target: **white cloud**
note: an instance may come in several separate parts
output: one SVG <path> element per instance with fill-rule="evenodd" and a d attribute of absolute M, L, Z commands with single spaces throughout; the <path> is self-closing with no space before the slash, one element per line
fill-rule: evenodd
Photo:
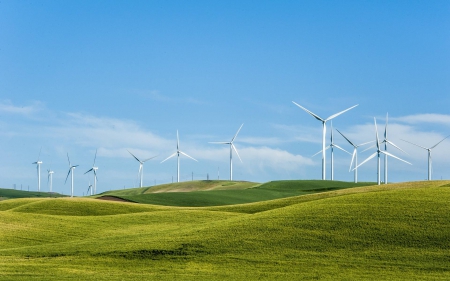
<path fill-rule="evenodd" d="M 43 106 L 44 105 L 40 102 L 34 102 L 30 105 L 24 106 L 17 106 L 13 104 L 10 100 L 3 100 L 5 101 L 0 101 L 0 112 L 12 114 L 27 115 L 32 115 L 32 114 L 42 110 Z"/>
<path fill-rule="evenodd" d="M 393 118 L 391 119 L 393 120 L 406 123 L 413 124 L 429 123 L 447 125 L 445 126 L 450 126 L 450 115 L 440 114 L 418 114 L 414 115 L 410 115 L 401 117 Z"/>

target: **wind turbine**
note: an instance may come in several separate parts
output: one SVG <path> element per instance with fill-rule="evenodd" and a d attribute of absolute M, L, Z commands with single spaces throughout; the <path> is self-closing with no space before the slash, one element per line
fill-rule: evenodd
<path fill-rule="evenodd" d="M 97 175 L 96 170 L 97 172 L 98 167 L 95 167 L 96 157 L 97 153 L 97 149 L 96 151 L 93 164 L 92 168 L 90 169 L 86 172 L 83 174 L 86 174 L 92 171 L 94 174 L 94 180 L 93 193 L 96 194 L 96 189 Z M 92 194 L 92 189 L 91 192 Z"/>
<path fill-rule="evenodd" d="M 42 146 L 39 153 L 38 159 L 37 161 L 32 163 L 32 164 L 36 164 L 37 165 L 37 169 L 38 183 L 38 191 L 40 191 L 40 178 L 41 180 L 40 171 L 40 165 L 44 162 L 40 161 L 40 156 L 42 148 Z"/>
<path fill-rule="evenodd" d="M 383 144 L 384 142 L 384 151 L 386 152 L 387 150 L 387 144 L 389 144 L 400 150 L 405 153 L 407 153 L 406 152 L 392 142 L 387 139 L 387 134 L 388 116 L 388 112 L 386 115 L 386 121 L 384 135 L 384 140 L 380 143 Z M 387 154 L 385 154 L 384 157 L 384 183 L 387 184 L 388 180 L 388 158 Z"/>
<path fill-rule="evenodd" d="M 48 172 L 48 179 L 49 191 L 52 192 L 52 176 L 54 172 L 55 171 L 47 170 Z"/>
<path fill-rule="evenodd" d="M 158 156 L 155 156 L 151 157 L 144 160 L 141 160 L 139 159 L 133 154 L 129 151 L 127 150 L 140 164 L 139 168 L 138 175 L 140 178 L 140 187 L 143 187 L 143 166 L 145 162 Z"/>
<path fill-rule="evenodd" d="M 330 121 L 331 123 L 331 142 L 329 146 L 326 149 L 327 151 L 330 147 L 331 149 L 331 180 L 334 180 L 334 147 L 335 147 L 351 155 L 351 153 L 350 153 L 336 144 L 334 144 L 333 133 L 332 121 Z M 318 152 L 311 157 L 313 157 L 323 151 L 320 151 Z"/>
<path fill-rule="evenodd" d="M 88 195 L 90 190 L 90 195 L 93 195 L 92 192 L 93 194 L 92 189 L 92 183 L 91 185 L 89 181 L 89 186 L 86 194 Z"/>
<path fill-rule="evenodd" d="M 65 183 L 66 183 L 69 176 L 70 173 L 71 175 L 71 197 L 73 197 L 74 183 L 74 169 L 80 165 L 71 165 L 70 159 L 68 154 L 67 152 L 67 156 L 69 164 L 69 169 L 68 173 L 66 177 Z"/>
<path fill-rule="evenodd" d="M 424 149 L 428 151 L 428 180 L 431 180 L 432 166 L 431 150 L 441 143 L 443 141 L 449 137 L 450 135 L 449 135 L 433 146 L 429 148 L 426 148 L 408 141 L 401 139 L 406 142 L 407 142 L 416 146 Z"/>
<path fill-rule="evenodd" d="M 232 181 L 232 158 L 233 150 L 235 151 L 240 161 L 242 162 L 241 158 L 240 157 L 236 148 L 233 143 L 234 141 L 241 129 L 244 124 L 242 124 L 234 136 L 231 141 L 227 142 L 211 142 L 209 143 L 224 144 L 229 144 L 230 146 L 230 181 Z"/>
<path fill-rule="evenodd" d="M 353 161 L 355 161 L 355 167 L 358 166 L 357 153 L 357 148 L 363 145 L 365 145 L 371 143 L 372 141 L 367 142 L 362 144 L 356 145 L 351 142 L 348 138 L 344 136 L 344 134 L 340 132 L 340 131 L 336 129 L 349 143 L 351 145 L 355 148 L 354 149 L 351 162 L 350 165 L 349 171 L 351 171 L 352 165 L 353 165 Z M 358 180 L 357 177 L 357 169 L 355 169 L 354 172 L 354 181 L 356 184 Z"/>
<path fill-rule="evenodd" d="M 325 119 L 322 118 L 308 110 L 300 105 L 293 101 L 293 103 L 311 115 L 318 120 L 322 122 L 323 131 L 322 140 L 322 180 L 326 179 L 325 174 L 326 176 L 326 160 L 325 147 L 326 127 L 326 122 L 332 119 L 357 106 L 359 105 L 355 105 L 347 109 L 332 115 Z"/>
<path fill-rule="evenodd" d="M 177 182 L 181 181 L 180 180 L 179 175 L 180 177 L 180 154 L 182 154 L 187 157 L 192 159 L 198 162 L 197 160 L 183 152 L 179 149 L 179 138 L 178 129 L 177 131 L 177 151 L 161 162 L 162 163 L 171 158 L 175 156 L 177 156 Z"/>
<path fill-rule="evenodd" d="M 380 144 L 379 139 L 377 126 L 375 117 L 374 119 L 376 135 L 376 145 L 377 151 L 373 154 L 371 155 L 360 164 L 353 169 L 354 170 L 356 169 L 370 160 L 376 156 L 377 156 L 377 184 L 380 185 L 380 154 L 384 154 L 397 159 L 411 165 L 412 164 L 408 162 L 386 151 L 384 151 L 380 150 Z"/>

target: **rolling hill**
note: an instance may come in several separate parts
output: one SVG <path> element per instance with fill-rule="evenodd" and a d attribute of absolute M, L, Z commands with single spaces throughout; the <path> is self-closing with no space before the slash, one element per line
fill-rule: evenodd
<path fill-rule="evenodd" d="M 294 180 L 285 180 L 283 181 L 272 181 L 267 183 L 261 184 L 251 182 L 221 181 L 196 181 L 168 184 L 152 187 L 118 190 L 106 192 L 99 195 L 99 197 L 106 196 L 112 196 L 133 202 L 149 204 L 172 206 L 189 207 L 213 206 L 243 204 L 289 197 L 355 187 L 373 185 L 374 183 L 363 182 L 355 183 L 336 181 Z"/>
<path fill-rule="evenodd" d="M 112 202 L 82 198 L 13 199 L 0 202 L 0 280 L 7 280 L 207 280 L 440 280 L 450 279 L 450 181 L 432 181 L 349 188 L 246 204 L 211 207 L 172 207 L 143 204 Z"/>

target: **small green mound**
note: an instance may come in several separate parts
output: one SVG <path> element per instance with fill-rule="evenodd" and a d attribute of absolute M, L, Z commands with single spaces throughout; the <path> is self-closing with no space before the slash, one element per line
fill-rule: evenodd
<path fill-rule="evenodd" d="M 67 216 L 98 216 L 111 215 L 135 213 L 152 211 L 153 210 L 159 210 L 162 208 L 130 203 L 122 203 L 122 204 L 115 202 L 104 201 L 93 199 L 66 198 L 62 199 L 47 199 L 33 200 L 31 199 L 27 201 L 18 202 L 16 206 L 12 208 L 12 203 L 7 206 L 15 212 L 52 215 Z M 0 209 L 2 209 L 3 202 L 0 202 Z"/>
<path fill-rule="evenodd" d="M 0 197 L 4 198 L 4 199 L 25 198 L 49 198 L 66 197 L 66 196 L 53 192 L 44 192 L 26 191 L 11 189 L 4 189 L 0 188 Z"/>

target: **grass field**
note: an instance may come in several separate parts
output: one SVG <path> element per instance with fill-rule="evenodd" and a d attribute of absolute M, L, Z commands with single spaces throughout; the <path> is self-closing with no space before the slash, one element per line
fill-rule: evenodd
<path fill-rule="evenodd" d="M 450 181 L 432 181 L 349 188 L 247 204 L 212 207 L 175 207 L 113 202 L 82 198 L 13 199 L 0 202 L 0 280 L 383 280 L 450 280 Z M 322 185 L 318 180 L 316 189 Z"/>
<path fill-rule="evenodd" d="M 113 196 L 134 202 L 149 204 L 186 207 L 194 207 L 213 206 L 241 204 L 264 201 L 288 197 L 341 189 L 362 186 L 373 185 L 374 183 L 361 182 L 356 184 L 347 182 L 333 181 L 295 180 L 275 181 L 261 184 L 250 182 L 242 182 L 216 181 L 195 181 L 162 185 L 153 187 L 138 188 L 121 190 L 106 192 L 100 195 Z"/>
<path fill-rule="evenodd" d="M 63 197 L 65 196 L 58 193 L 43 192 L 29 191 L 25 191 L 13 189 L 0 189 L 0 200 L 10 199 L 17 198 L 44 198 L 49 197 L 53 198 L 58 197 Z"/>

